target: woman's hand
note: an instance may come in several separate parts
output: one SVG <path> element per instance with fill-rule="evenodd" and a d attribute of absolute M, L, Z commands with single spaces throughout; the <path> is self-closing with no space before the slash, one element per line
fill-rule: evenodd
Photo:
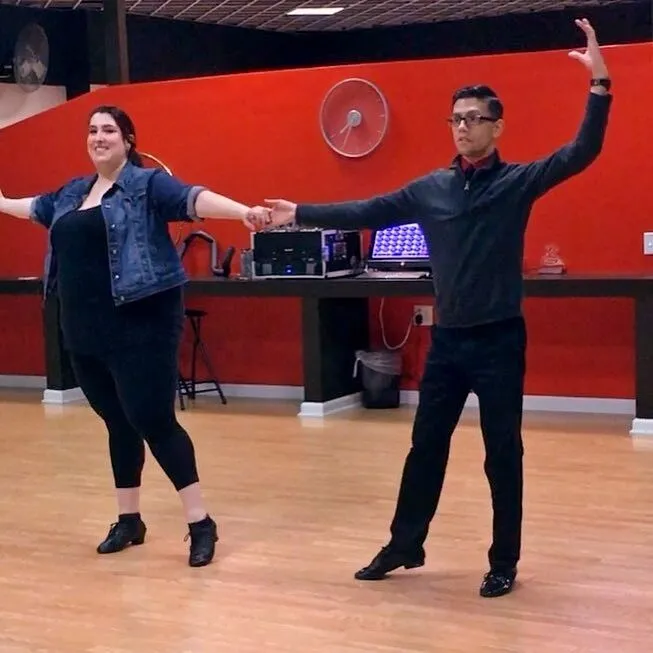
<path fill-rule="evenodd" d="M 243 221 L 246 227 L 251 230 L 261 230 L 266 228 L 271 222 L 270 213 L 270 209 L 260 206 L 253 206 L 249 211 L 244 221 Z"/>

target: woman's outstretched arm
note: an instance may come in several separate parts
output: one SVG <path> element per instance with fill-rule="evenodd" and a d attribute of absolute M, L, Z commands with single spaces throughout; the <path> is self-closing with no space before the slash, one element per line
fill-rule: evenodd
<path fill-rule="evenodd" d="M 29 219 L 31 207 L 34 200 L 32 197 L 15 199 L 6 198 L 0 189 L 0 213 L 4 213 L 18 218 Z"/>
<path fill-rule="evenodd" d="M 193 221 L 207 218 L 230 219 L 241 221 L 247 228 L 252 229 L 268 215 L 269 209 L 262 207 L 252 208 L 228 197 L 212 191 L 201 185 L 186 184 L 173 176 L 158 171 L 152 176 L 150 192 L 159 214 L 163 219 L 170 222 L 179 221 Z"/>
<path fill-rule="evenodd" d="M 195 201 L 195 210 L 198 217 L 203 218 L 212 218 L 235 219 L 243 221 L 247 218 L 250 208 L 243 204 L 225 196 L 206 189 L 199 192 Z"/>

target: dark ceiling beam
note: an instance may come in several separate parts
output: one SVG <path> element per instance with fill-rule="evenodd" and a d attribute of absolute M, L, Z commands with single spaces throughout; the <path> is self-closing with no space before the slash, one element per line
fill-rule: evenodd
<path fill-rule="evenodd" d="M 129 66 L 125 0 L 103 0 L 103 9 L 102 14 L 104 30 L 106 83 L 110 85 L 129 83 Z"/>

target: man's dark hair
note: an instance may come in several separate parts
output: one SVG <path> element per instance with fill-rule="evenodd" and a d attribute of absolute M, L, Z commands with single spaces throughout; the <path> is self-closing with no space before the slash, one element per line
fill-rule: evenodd
<path fill-rule="evenodd" d="M 452 107 L 458 99 L 472 98 L 486 101 L 488 106 L 488 110 L 492 118 L 499 119 L 503 117 L 503 105 L 493 89 L 486 85 L 471 85 L 459 88 L 454 93 L 452 99 Z"/>

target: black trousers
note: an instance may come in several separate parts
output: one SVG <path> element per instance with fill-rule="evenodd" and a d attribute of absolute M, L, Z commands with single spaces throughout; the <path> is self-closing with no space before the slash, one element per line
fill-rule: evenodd
<path fill-rule="evenodd" d="M 433 328 L 433 339 L 421 383 L 419 401 L 414 422 L 411 448 L 405 462 L 395 514 L 391 527 L 391 546 L 400 550 L 415 550 L 423 545 L 439 502 L 449 455 L 451 438 L 470 391 L 478 396 L 481 427 L 486 452 L 484 469 L 490 486 L 493 510 L 493 541 L 488 553 L 490 565 L 493 569 L 512 568 L 520 558 L 523 484 L 523 447 L 521 433 L 523 392 L 525 371 L 526 329 L 523 318 L 519 317 L 476 327 L 455 329 Z"/>
<path fill-rule="evenodd" d="M 176 419 L 175 402 L 178 379 L 177 345 L 172 342 L 158 341 L 144 345 L 127 347 L 96 356 L 71 353 L 71 362 L 77 381 L 93 409 L 104 421 L 108 431 L 110 457 L 116 488 L 131 488 L 140 486 L 145 457 L 144 440 L 148 443 L 151 452 L 174 486 L 178 490 L 198 481 L 194 447 L 189 436 Z"/>

